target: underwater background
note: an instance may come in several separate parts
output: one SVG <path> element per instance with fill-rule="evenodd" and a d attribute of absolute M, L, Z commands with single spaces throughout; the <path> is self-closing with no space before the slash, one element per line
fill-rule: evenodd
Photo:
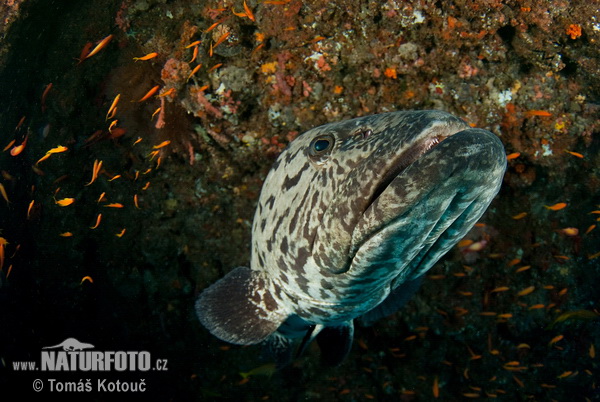
<path fill-rule="evenodd" d="M 443 1 L 155 0 L 2 0 L 0 7 L 0 389 L 5 396 L 104 399 L 294 401 L 298 400 L 387 401 L 459 400 L 483 398 L 572 401 L 600 400 L 600 205 L 600 7 L 597 1 L 524 1 L 470 0 Z M 357 327 L 352 353 L 339 368 L 322 367 L 315 344 L 290 366 L 278 371 L 261 354 L 260 346 L 241 347 L 220 342 L 200 325 L 193 309 L 198 293 L 235 267 L 248 264 L 252 217 L 262 182 L 279 152 L 300 133 L 322 124 L 386 111 L 441 109 L 500 136 L 510 163 L 500 192 L 478 225 L 428 273 L 421 289 L 402 310 L 370 327 Z M 49 372 L 19 370 L 14 362 L 39 361 L 42 348 L 58 344 L 71 337 L 102 351 L 146 351 L 166 364 L 151 371 Z M 146 392 L 74 392 L 49 390 L 49 379 L 79 384 L 90 379 L 138 383 L 143 378 Z M 31 388 L 37 378 L 46 385 L 40 393 Z"/>

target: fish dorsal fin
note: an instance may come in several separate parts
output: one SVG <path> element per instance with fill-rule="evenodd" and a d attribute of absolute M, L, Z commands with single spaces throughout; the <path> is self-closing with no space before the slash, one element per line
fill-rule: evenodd
<path fill-rule="evenodd" d="M 238 267 L 202 292 L 195 305 L 197 315 L 201 323 L 214 335 L 222 340 L 235 344 L 246 345 L 259 343 L 275 331 L 289 314 L 275 300 L 269 289 L 267 280 L 261 274 L 246 267 Z"/>

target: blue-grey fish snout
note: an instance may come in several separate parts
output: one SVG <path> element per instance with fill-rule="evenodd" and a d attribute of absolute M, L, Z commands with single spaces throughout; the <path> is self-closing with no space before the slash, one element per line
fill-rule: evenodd
<path fill-rule="evenodd" d="M 454 158 L 455 162 L 459 162 L 462 159 L 474 168 L 476 164 L 479 170 L 487 170 L 501 172 L 505 170 L 507 161 L 503 145 L 499 138 L 491 132 L 483 129 L 475 128 L 470 128 L 457 133 L 443 141 L 439 146 L 448 150 L 448 157 Z"/>

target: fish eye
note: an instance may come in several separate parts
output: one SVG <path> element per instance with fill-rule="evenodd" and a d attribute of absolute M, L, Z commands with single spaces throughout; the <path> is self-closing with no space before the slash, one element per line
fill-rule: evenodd
<path fill-rule="evenodd" d="M 320 152 L 324 151 L 329 147 L 330 143 L 328 139 L 318 139 L 313 145 L 313 147 L 316 152 Z"/>
<path fill-rule="evenodd" d="M 314 156 L 321 155 L 328 151 L 332 149 L 334 142 L 333 136 L 329 135 L 323 135 L 313 139 L 310 145 L 310 154 Z"/>

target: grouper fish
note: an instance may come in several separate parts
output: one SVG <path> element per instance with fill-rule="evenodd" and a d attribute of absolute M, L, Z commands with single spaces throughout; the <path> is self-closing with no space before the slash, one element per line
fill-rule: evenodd
<path fill-rule="evenodd" d="M 299 136 L 279 155 L 264 182 L 253 221 L 250 267 L 237 267 L 201 293 L 195 305 L 199 321 L 215 336 L 230 343 L 248 345 L 264 342 L 280 364 L 292 359 L 292 349 L 301 350 L 316 337 L 324 362 L 334 365 L 340 363 L 351 349 L 355 318 L 366 325 L 394 312 L 406 302 L 415 291 L 425 273 L 477 222 L 499 190 L 506 167 L 505 151 L 499 137 L 488 131 L 471 127 L 459 118 L 442 111 L 397 111 L 328 124 L 310 130 Z"/>

